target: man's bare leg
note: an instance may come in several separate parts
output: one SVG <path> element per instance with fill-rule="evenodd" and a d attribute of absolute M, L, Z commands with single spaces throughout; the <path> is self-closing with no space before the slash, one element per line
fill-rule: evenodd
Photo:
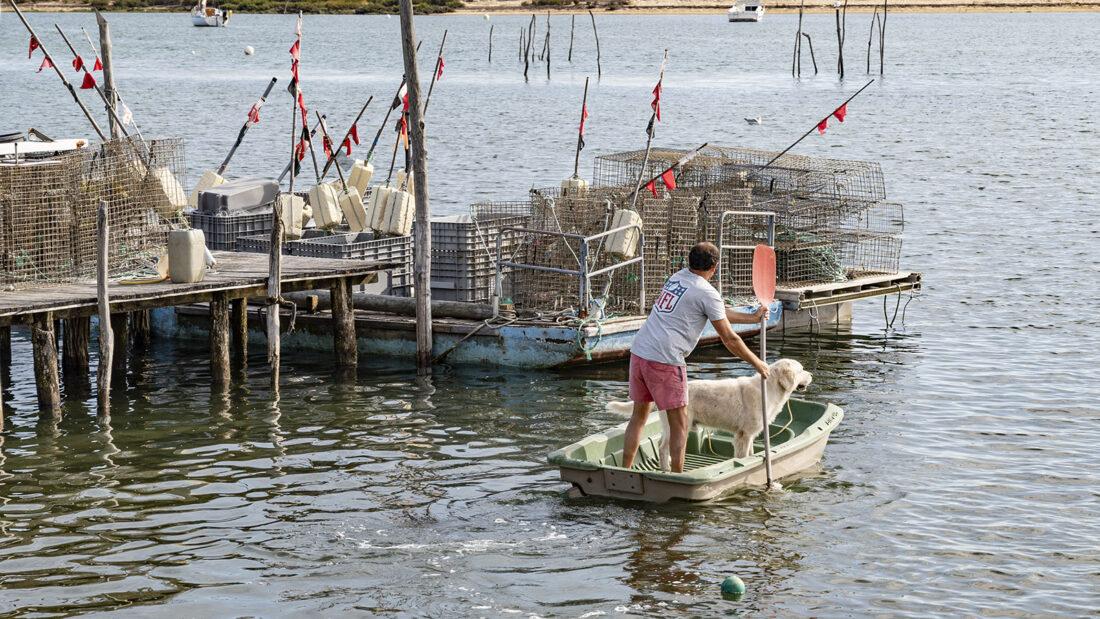
<path fill-rule="evenodd" d="M 683 473 L 687 441 L 688 427 L 686 411 L 686 406 L 670 409 L 666 412 L 670 429 L 669 435 L 669 449 L 671 460 L 671 470 L 675 473 Z"/>
<path fill-rule="evenodd" d="M 651 406 L 651 402 L 634 402 L 632 416 L 627 426 L 624 436 L 623 465 L 624 468 L 632 468 L 641 437 L 648 418 Z"/>

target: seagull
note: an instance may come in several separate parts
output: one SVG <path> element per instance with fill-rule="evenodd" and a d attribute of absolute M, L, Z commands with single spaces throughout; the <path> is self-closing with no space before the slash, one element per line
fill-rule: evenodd
<path fill-rule="evenodd" d="M 745 121 L 750 125 L 757 125 L 762 124 L 763 120 L 762 117 L 759 116 L 754 118 L 745 118 Z"/>

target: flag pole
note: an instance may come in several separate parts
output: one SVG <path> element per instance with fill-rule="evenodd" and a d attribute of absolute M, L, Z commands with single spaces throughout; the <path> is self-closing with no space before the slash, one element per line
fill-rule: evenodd
<path fill-rule="evenodd" d="M 348 129 L 340 143 L 341 147 L 349 138 L 353 129 L 357 124 L 374 98 L 372 94 L 363 106 L 353 122 Z M 332 154 L 327 160 L 325 165 L 322 170 L 321 177 L 322 181 L 326 177 L 328 172 L 335 161 L 336 154 L 336 150 L 333 150 Z M 318 122 L 322 127 L 322 131 L 324 131 L 323 122 Z"/>
<path fill-rule="evenodd" d="M 65 77 L 52 58 L 42 43 L 41 39 L 37 35 L 13 0 L 8 0 L 10 5 L 31 36 L 38 42 L 38 46 L 62 82 L 69 91 L 71 95 L 101 140 L 107 141 L 107 137 L 99 126 L 90 112 L 80 99 L 72 85 Z"/>
<path fill-rule="evenodd" d="M 373 154 L 379 142 L 381 134 L 388 123 L 393 110 L 397 108 L 401 103 L 401 93 L 406 84 L 406 77 L 403 75 L 401 82 L 395 94 L 394 99 L 389 108 L 372 142 L 367 154 L 366 161 L 369 162 L 373 159 Z M 418 53 L 422 41 L 417 44 L 416 49 Z"/>
<path fill-rule="evenodd" d="M 278 178 L 278 182 L 281 184 L 282 181 L 291 170 L 295 161 L 295 160 L 292 156 L 291 162 L 293 163 L 287 165 L 282 172 Z M 311 129 L 309 134 L 311 138 L 315 135 L 319 128 L 319 124 L 315 124 L 313 128 Z M 299 172 L 294 172 L 295 176 Z M 327 118 L 324 114 L 321 116 Z"/>
<path fill-rule="evenodd" d="M 644 183 L 639 183 L 639 189 L 643 188 L 650 183 L 655 182 L 659 179 L 661 179 L 665 172 L 685 165 L 700 153 L 700 151 L 709 146 L 709 142 L 703 144 L 699 147 L 691 151 L 672 165 L 661 171 L 661 172 Z"/>
<path fill-rule="evenodd" d="M 100 61 L 100 54 L 87 31 L 82 25 L 81 30 L 86 40 L 93 51 L 93 54 L 97 61 Z M 121 94 L 116 89 L 113 94 L 118 101 L 118 103 L 128 110 L 129 108 Z M 138 125 L 135 121 L 131 119 L 130 123 L 133 127 L 138 138 L 143 142 L 145 141 Z M 93 64 L 93 74 L 95 69 Z M 124 112 L 123 117 L 127 116 Z"/>
<path fill-rule="evenodd" d="M 424 105 L 423 113 L 426 113 L 429 104 L 431 99 L 432 91 L 439 75 L 440 65 L 443 61 L 442 58 L 442 54 L 447 37 L 448 31 L 445 29 L 435 64 L 435 68 Z"/>
<path fill-rule="evenodd" d="M 582 106 L 577 144 L 576 148 L 573 178 L 579 178 L 579 160 L 580 152 L 584 146 L 583 135 L 583 129 L 586 118 L 586 107 L 587 95 L 590 77 L 586 77 L 584 92 L 582 100 Z"/>
<path fill-rule="evenodd" d="M 657 111 L 659 107 L 659 94 L 657 95 L 657 104 L 652 111 L 650 120 L 647 126 L 647 139 L 645 151 L 641 168 L 639 172 L 638 184 L 633 194 L 631 204 L 631 210 L 636 210 L 636 205 L 641 185 L 648 163 L 655 126 Z M 663 58 L 660 69 L 659 75 L 658 88 L 663 84 L 663 76 L 668 57 L 668 50 L 665 49 Z"/>
<path fill-rule="evenodd" d="M 226 169 L 248 130 L 252 126 L 251 117 L 251 107 L 248 118 L 240 130 L 235 142 L 226 157 L 216 171 L 218 175 L 223 174 Z M 277 77 L 272 77 L 258 103 L 261 107 L 277 82 Z"/>
<path fill-rule="evenodd" d="M 793 143 L 765 164 L 752 173 L 755 174 L 770 166 L 796 146 L 813 132 L 821 123 L 826 121 L 839 109 L 843 107 L 861 93 L 873 83 L 876 79 L 872 79 L 842 103 L 834 108 L 830 113 L 816 123 L 807 131 Z"/>

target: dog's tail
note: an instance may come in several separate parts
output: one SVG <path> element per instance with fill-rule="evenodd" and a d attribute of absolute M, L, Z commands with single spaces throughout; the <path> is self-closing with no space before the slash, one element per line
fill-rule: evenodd
<path fill-rule="evenodd" d="M 621 415 L 630 416 L 633 411 L 633 402 L 629 401 L 613 401 L 607 403 L 606 408 L 607 411 Z"/>

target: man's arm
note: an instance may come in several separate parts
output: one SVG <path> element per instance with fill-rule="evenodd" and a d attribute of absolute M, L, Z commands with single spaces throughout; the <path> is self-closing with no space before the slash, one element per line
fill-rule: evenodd
<path fill-rule="evenodd" d="M 729 322 L 735 324 L 754 324 L 758 323 L 769 314 L 769 308 L 765 305 L 760 305 L 762 306 L 753 313 L 746 313 L 735 310 L 727 306 L 725 310 L 726 317 Z"/>
<path fill-rule="evenodd" d="M 713 325 L 722 342 L 729 352 L 737 356 L 754 367 L 757 371 L 765 377 L 768 375 L 768 366 L 762 361 L 747 347 L 743 341 L 733 330 L 728 319 L 712 320 Z"/>

